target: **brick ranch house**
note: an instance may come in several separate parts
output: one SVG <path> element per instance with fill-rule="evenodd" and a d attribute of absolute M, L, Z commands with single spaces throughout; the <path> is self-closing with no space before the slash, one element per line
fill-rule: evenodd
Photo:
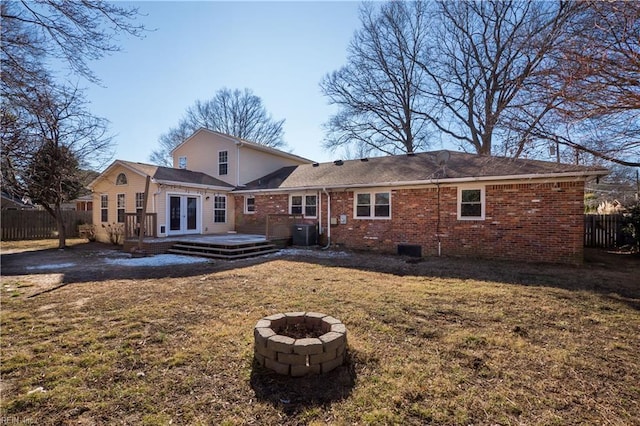
<path fill-rule="evenodd" d="M 502 158 L 444 151 L 321 163 L 201 128 L 173 151 L 175 169 L 117 160 L 90 185 L 94 195 L 94 224 L 106 223 L 141 208 L 140 196 L 146 176 L 152 176 L 147 211 L 157 214 L 154 236 L 163 237 L 193 233 L 213 234 L 231 231 L 265 233 L 269 217 L 280 215 L 294 217 L 297 222 L 314 225 L 322 245 L 396 254 L 399 247 L 418 248 L 422 256 L 447 255 L 575 264 L 583 261 L 583 218 L 585 181 L 608 174 L 606 169 L 531 160 Z"/>

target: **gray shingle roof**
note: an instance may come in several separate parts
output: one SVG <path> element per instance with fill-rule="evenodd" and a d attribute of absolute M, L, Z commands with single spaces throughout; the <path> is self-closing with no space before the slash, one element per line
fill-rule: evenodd
<path fill-rule="evenodd" d="M 201 172 L 197 172 L 184 169 L 178 169 L 152 165 L 141 163 L 125 161 L 121 162 L 134 169 L 159 181 L 201 185 L 221 187 L 232 189 L 234 186 L 223 181 Z"/>
<path fill-rule="evenodd" d="M 385 186 L 394 184 L 428 182 L 436 179 L 441 182 L 467 180 L 472 181 L 478 179 L 515 177 L 513 176 L 530 177 L 537 175 L 604 175 L 608 171 L 602 168 L 563 164 L 543 161 L 487 156 L 456 152 L 450 152 L 450 157 L 444 166 L 439 165 L 437 161 L 438 151 L 415 154 L 380 157 L 358 160 L 286 167 L 247 184 L 242 190 L 313 188 L 344 186 L 367 186 L 378 185 Z"/>

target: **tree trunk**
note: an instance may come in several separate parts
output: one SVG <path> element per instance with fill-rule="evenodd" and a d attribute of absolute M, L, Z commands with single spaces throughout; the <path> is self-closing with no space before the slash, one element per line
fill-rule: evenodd
<path fill-rule="evenodd" d="M 56 205 L 53 211 L 56 222 L 58 234 L 58 239 L 59 243 L 58 248 L 61 249 L 66 249 L 66 230 L 64 220 L 62 216 L 62 212 L 60 206 Z"/>

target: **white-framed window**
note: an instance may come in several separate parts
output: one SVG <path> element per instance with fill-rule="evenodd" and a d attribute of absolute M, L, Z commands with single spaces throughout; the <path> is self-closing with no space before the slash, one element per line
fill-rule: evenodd
<path fill-rule="evenodd" d="M 101 222 L 106 223 L 108 222 L 108 195 L 102 193 L 101 198 Z"/>
<path fill-rule="evenodd" d="M 304 217 L 313 218 L 317 218 L 317 195 L 290 195 L 290 214 L 300 215 L 304 215 Z"/>
<path fill-rule="evenodd" d="M 457 210 L 458 220 L 484 220 L 485 216 L 485 191 L 484 187 L 458 187 L 458 206 Z"/>
<path fill-rule="evenodd" d="M 117 194 L 117 222 L 120 223 L 124 223 L 125 219 L 125 194 L 120 193 L 122 194 Z"/>
<path fill-rule="evenodd" d="M 355 218 L 364 219 L 391 219 L 391 206 L 390 202 L 391 196 L 391 192 L 361 192 L 355 194 L 355 210 L 354 214 Z"/>
<path fill-rule="evenodd" d="M 137 214 L 141 214 L 143 209 L 144 203 L 144 192 L 137 192 L 135 196 L 136 212 Z"/>
<path fill-rule="evenodd" d="M 225 195 L 214 195 L 214 223 L 226 223 L 226 203 L 227 199 Z"/>
<path fill-rule="evenodd" d="M 227 175 L 228 173 L 228 151 L 221 151 L 219 152 L 218 153 L 218 159 L 219 175 Z"/>
<path fill-rule="evenodd" d="M 245 199 L 245 213 L 250 214 L 251 214 L 255 213 L 255 197 L 251 196 L 246 196 Z"/>
<path fill-rule="evenodd" d="M 178 168 L 181 169 L 186 169 L 187 167 L 187 157 L 185 156 L 180 156 L 178 160 Z"/>
<path fill-rule="evenodd" d="M 116 179 L 116 185 L 127 185 L 128 183 L 127 177 L 126 174 L 123 173 L 119 173 Z"/>

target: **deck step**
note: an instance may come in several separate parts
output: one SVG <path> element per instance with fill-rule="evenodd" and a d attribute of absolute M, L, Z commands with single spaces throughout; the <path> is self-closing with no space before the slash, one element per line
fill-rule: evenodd
<path fill-rule="evenodd" d="M 258 256 L 273 253 L 280 250 L 274 245 L 267 241 L 250 243 L 231 244 L 227 243 L 223 244 L 192 242 L 181 241 L 175 244 L 167 251 L 170 253 L 197 256 L 220 259 L 239 259 Z"/>

